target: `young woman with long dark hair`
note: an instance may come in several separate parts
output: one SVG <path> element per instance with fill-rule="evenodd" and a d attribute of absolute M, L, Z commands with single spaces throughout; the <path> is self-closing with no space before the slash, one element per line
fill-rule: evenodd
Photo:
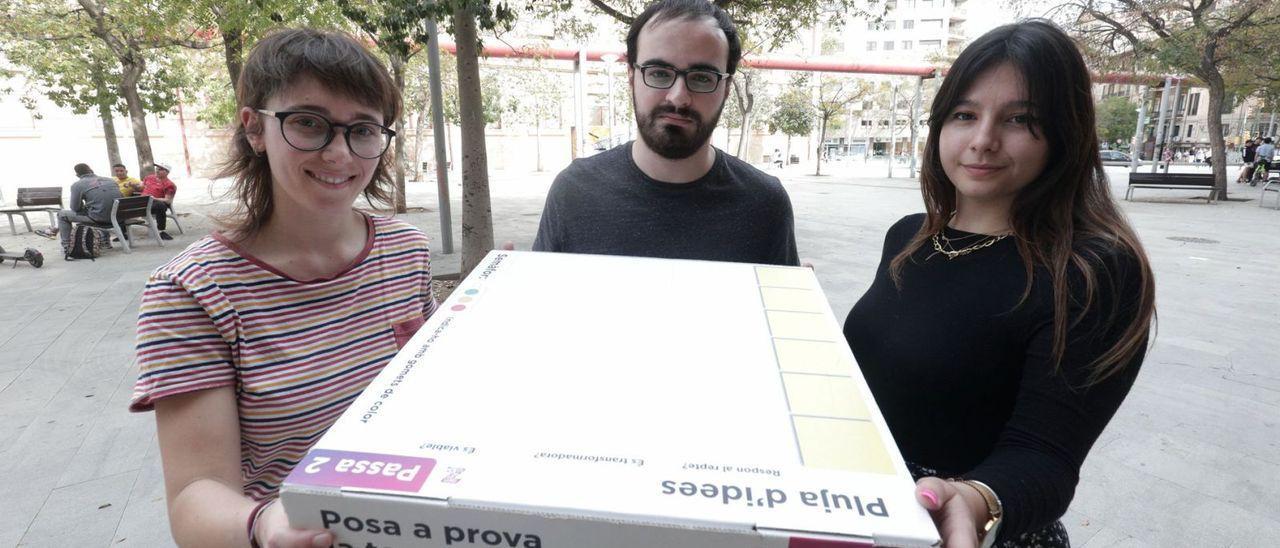
<path fill-rule="evenodd" d="M 889 229 L 874 283 L 849 313 L 844 333 L 904 456 L 918 479 L 917 498 L 934 516 L 948 546 L 1068 546 L 1067 533 L 1059 521 L 1071 501 L 1084 458 L 1131 388 L 1143 360 L 1155 314 L 1153 273 L 1139 239 L 1113 201 L 1099 156 L 1090 75 L 1080 53 L 1068 36 L 1050 22 L 1033 20 L 993 29 L 964 50 L 951 67 L 932 104 L 921 182 L 925 213 L 905 217 Z"/>

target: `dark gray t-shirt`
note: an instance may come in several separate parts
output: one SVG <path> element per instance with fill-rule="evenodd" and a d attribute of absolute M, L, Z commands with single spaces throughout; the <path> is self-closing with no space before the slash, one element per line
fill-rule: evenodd
<path fill-rule="evenodd" d="M 71 187 L 70 206 L 73 211 L 89 217 L 95 221 L 104 223 L 110 222 L 112 209 L 115 200 L 122 197 L 115 180 L 90 173 L 79 178 Z"/>
<path fill-rule="evenodd" d="M 577 160 L 558 175 L 547 197 L 533 251 L 546 251 L 788 265 L 799 265 L 790 199 L 779 180 L 717 149 L 715 162 L 709 173 L 691 183 L 665 183 L 646 176 L 631 159 L 631 142 L 592 157 Z"/>

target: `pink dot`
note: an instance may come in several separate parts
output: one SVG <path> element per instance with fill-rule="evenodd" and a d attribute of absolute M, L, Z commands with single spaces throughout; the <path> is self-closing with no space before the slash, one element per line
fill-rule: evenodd
<path fill-rule="evenodd" d="M 466 307 L 465 305 L 454 305 L 451 309 L 454 311 L 461 311 L 467 308 Z"/>

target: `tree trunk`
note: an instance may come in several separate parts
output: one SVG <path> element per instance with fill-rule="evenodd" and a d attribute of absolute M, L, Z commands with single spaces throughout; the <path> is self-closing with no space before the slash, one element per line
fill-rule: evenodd
<path fill-rule="evenodd" d="M 238 28 L 223 28 L 219 30 L 223 39 L 224 51 L 224 59 L 228 74 L 229 80 L 233 94 L 237 93 L 238 79 L 241 72 L 243 63 L 242 59 L 243 55 L 243 31 Z"/>
<path fill-rule="evenodd" d="M 1222 115 L 1226 92 L 1224 79 L 1213 62 L 1215 47 L 1211 43 L 1202 58 L 1201 67 L 1197 75 L 1208 85 L 1209 91 L 1208 114 L 1207 118 L 1212 162 L 1212 170 L 1217 198 L 1225 201 L 1228 196 L 1225 145 L 1222 127 Z"/>
<path fill-rule="evenodd" d="M 535 119 L 536 167 L 536 172 L 543 172 L 544 170 L 542 154 L 541 112 L 536 114 Z"/>
<path fill-rule="evenodd" d="M 741 90 L 737 85 L 737 80 L 734 80 L 734 91 L 738 96 L 742 114 L 740 122 L 740 129 L 741 133 L 738 144 L 736 157 L 743 158 L 746 153 L 749 140 L 751 123 L 751 114 L 753 113 L 754 101 L 754 95 L 751 90 L 751 81 L 750 77 L 744 75 Z"/>
<path fill-rule="evenodd" d="M 424 104 L 420 110 L 415 125 L 414 154 L 414 170 L 415 176 L 414 180 L 418 181 L 422 181 L 423 177 L 421 155 L 421 136 L 425 133 L 426 125 L 425 121 L 430 114 L 430 106 Z M 424 94 L 425 97 L 429 96 Z"/>
<path fill-rule="evenodd" d="M 395 120 L 394 155 L 394 176 L 395 194 L 394 207 L 396 213 L 407 213 L 407 206 L 404 162 L 405 158 L 405 130 L 404 118 L 403 113 Z M 389 57 L 391 62 L 394 84 L 403 98 L 405 86 L 405 68 L 406 60 L 396 53 L 390 52 Z"/>
<path fill-rule="evenodd" d="M 819 144 L 816 150 L 816 155 L 817 153 L 815 176 L 820 176 L 821 174 L 822 156 L 829 115 L 824 114 L 821 119 L 821 122 L 819 136 Z"/>
<path fill-rule="evenodd" d="M 91 69 L 92 84 L 99 99 L 97 106 L 99 116 L 103 126 L 104 136 L 109 161 L 112 166 L 122 163 L 114 123 L 114 115 L 110 105 L 101 99 L 109 96 L 107 84 L 104 79 L 104 71 L 96 59 Z"/>
<path fill-rule="evenodd" d="M 482 91 L 479 70 L 475 12 L 471 9 L 462 7 L 454 11 L 454 22 L 458 79 L 458 93 L 461 133 L 463 194 L 462 237 L 462 261 L 461 276 L 465 278 L 494 246 L 491 204 L 488 178 Z"/>
<path fill-rule="evenodd" d="M 154 164 L 154 160 L 145 119 L 146 114 L 137 87 L 138 82 L 145 69 L 144 63 L 136 51 L 127 58 L 121 59 L 123 74 L 119 88 L 127 103 L 133 134 L 139 167 L 139 175 L 145 175 L 151 173 Z"/>

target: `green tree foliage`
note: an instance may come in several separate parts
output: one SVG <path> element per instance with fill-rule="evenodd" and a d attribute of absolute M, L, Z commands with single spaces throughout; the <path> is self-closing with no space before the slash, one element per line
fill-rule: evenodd
<path fill-rule="evenodd" d="M 1124 97 L 1115 96 L 1104 99 L 1097 104 L 1097 126 L 1098 136 L 1101 141 L 1113 143 L 1119 141 L 1126 142 L 1134 136 L 1137 120 L 1137 105 Z"/>
<path fill-rule="evenodd" d="M 818 75 L 817 97 L 813 104 L 813 108 L 819 125 L 819 136 L 815 175 L 821 175 L 822 161 L 827 132 L 834 121 L 838 122 L 852 103 L 866 97 L 871 90 L 870 86 L 859 80 L 846 78 L 825 77 Z"/>
<path fill-rule="evenodd" d="M 808 90 L 792 86 L 779 96 L 767 122 L 768 129 L 772 133 L 780 132 L 790 137 L 807 135 L 812 131 L 815 118 L 815 113 L 810 101 Z"/>
<path fill-rule="evenodd" d="M 0 14 L 7 22 L 2 31 L 11 52 L 32 70 L 33 76 L 52 95 L 51 99 L 69 105 L 76 102 L 87 109 L 96 105 L 108 136 L 109 157 L 118 158 L 118 153 L 110 148 L 114 143 L 114 131 L 109 122 L 114 102 L 109 99 L 112 91 L 122 98 L 129 116 L 141 173 L 149 170 L 153 162 L 146 119 L 146 113 L 166 110 L 176 102 L 172 94 L 183 85 L 182 68 L 169 57 L 178 46 L 208 47 L 208 43 L 192 33 L 179 30 L 178 16 L 155 5 L 135 3 L 114 3 L 109 6 L 100 0 L 81 0 L 71 3 L 48 0 L 0 0 Z"/>
<path fill-rule="evenodd" d="M 808 135 L 813 130 L 815 118 L 815 112 L 811 103 L 810 91 L 805 87 L 805 79 L 793 79 L 792 84 L 784 92 L 779 95 L 767 120 L 767 126 L 770 133 L 780 132 L 787 136 L 786 159 L 791 157 L 791 141 L 792 137 Z"/>

